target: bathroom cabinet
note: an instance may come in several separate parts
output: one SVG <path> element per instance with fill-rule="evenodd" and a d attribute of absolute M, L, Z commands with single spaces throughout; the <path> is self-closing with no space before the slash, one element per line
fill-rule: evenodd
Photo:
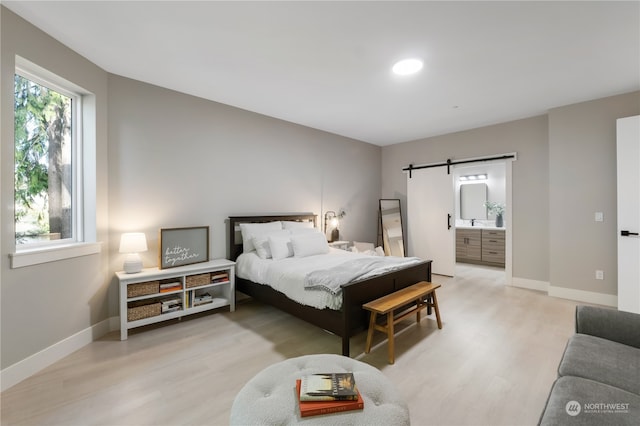
<path fill-rule="evenodd" d="M 456 261 L 470 263 L 504 267 L 505 261 L 505 233 L 504 229 L 488 228 L 479 228 L 475 229 L 465 228 L 456 228 Z"/>
<path fill-rule="evenodd" d="M 481 245 L 482 242 L 481 229 L 462 229 L 458 228 L 456 231 L 456 261 L 463 262 L 471 262 L 473 263 L 481 261 L 482 254 Z"/>

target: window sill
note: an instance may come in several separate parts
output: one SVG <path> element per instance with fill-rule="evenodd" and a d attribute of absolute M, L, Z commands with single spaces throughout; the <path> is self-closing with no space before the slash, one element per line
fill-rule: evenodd
<path fill-rule="evenodd" d="M 102 245 L 101 243 L 77 243 L 63 246 L 50 247 L 27 250 L 10 254 L 11 266 L 12 269 L 35 265 L 89 255 L 100 253 Z"/>

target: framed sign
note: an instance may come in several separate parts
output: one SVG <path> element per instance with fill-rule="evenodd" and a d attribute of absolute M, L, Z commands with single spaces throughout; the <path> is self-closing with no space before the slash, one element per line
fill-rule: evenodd
<path fill-rule="evenodd" d="M 203 226 L 201 227 L 173 228 L 166 228 L 160 229 L 159 261 L 160 269 L 165 269 L 185 265 L 209 261 L 209 226 Z"/>

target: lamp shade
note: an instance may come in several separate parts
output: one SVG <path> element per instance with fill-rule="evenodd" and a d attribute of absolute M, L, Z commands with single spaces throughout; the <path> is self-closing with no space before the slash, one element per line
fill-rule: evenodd
<path fill-rule="evenodd" d="M 147 245 L 146 238 L 144 233 L 124 233 L 121 237 L 119 251 L 121 253 L 137 253 L 147 251 Z"/>

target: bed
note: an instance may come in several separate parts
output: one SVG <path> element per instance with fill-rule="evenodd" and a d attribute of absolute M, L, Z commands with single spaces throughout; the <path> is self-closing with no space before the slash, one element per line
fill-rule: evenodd
<path fill-rule="evenodd" d="M 406 267 L 369 278 L 357 280 L 341 286 L 341 291 L 339 295 L 342 299 L 340 309 L 332 309 L 328 308 L 320 309 L 299 303 L 289 298 L 283 293 L 263 284 L 259 284 L 248 279 L 236 277 L 236 290 L 264 303 L 269 304 L 294 316 L 326 330 L 342 338 L 342 354 L 350 357 L 350 338 L 368 328 L 368 313 L 361 308 L 363 304 L 370 301 L 408 286 L 420 281 L 431 281 L 431 260 L 426 260 Z M 229 258 L 235 261 L 243 252 L 243 243 L 239 224 L 275 222 L 276 221 L 307 222 L 316 226 L 317 217 L 312 214 L 287 214 L 285 215 L 248 216 L 235 216 L 229 217 L 228 225 L 229 251 Z"/>

